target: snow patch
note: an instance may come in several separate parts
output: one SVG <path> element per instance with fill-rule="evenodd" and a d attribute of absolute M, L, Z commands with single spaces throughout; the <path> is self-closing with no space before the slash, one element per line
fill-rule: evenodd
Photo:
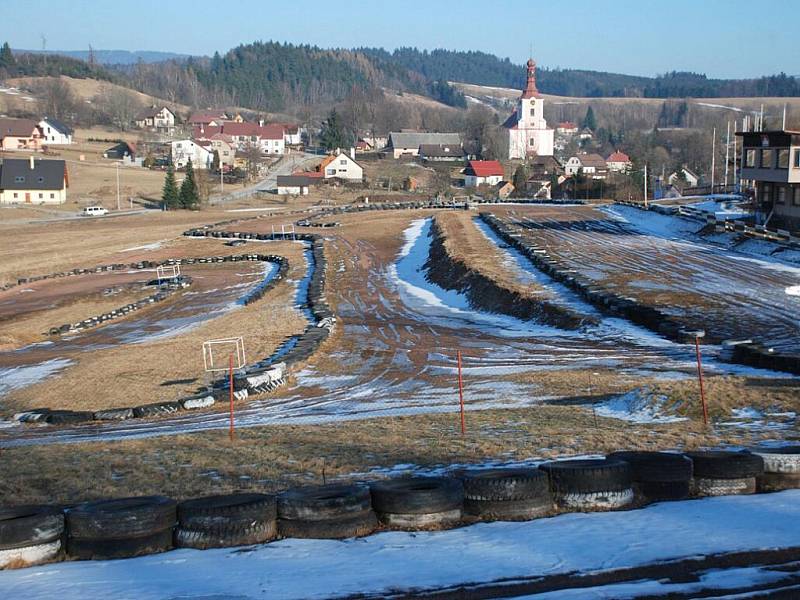
<path fill-rule="evenodd" d="M 661 395 L 653 395 L 646 389 L 637 389 L 613 398 L 596 406 L 595 411 L 600 416 L 638 423 L 671 423 L 685 421 L 688 418 L 666 414 L 664 405 L 668 397 Z"/>

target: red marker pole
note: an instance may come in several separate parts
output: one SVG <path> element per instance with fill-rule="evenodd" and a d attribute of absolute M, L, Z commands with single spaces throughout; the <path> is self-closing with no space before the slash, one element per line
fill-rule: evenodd
<path fill-rule="evenodd" d="M 233 441 L 234 435 L 234 388 L 233 365 L 233 355 L 229 355 L 229 388 L 230 416 L 229 437 L 231 441 Z"/>
<path fill-rule="evenodd" d="M 459 395 L 460 405 L 461 431 L 461 435 L 464 435 L 466 430 L 464 405 L 463 390 L 462 365 L 461 352 L 459 349 L 457 352 L 458 376 Z"/>
<path fill-rule="evenodd" d="M 701 356 L 699 348 L 699 337 L 695 337 L 696 354 L 698 375 L 700 391 L 703 413 L 704 425 L 708 426 L 708 413 L 707 404 L 704 391 L 703 375 L 702 372 Z"/>

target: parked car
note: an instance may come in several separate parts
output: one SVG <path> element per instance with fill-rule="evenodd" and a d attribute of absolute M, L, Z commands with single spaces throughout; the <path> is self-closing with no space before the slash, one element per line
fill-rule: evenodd
<path fill-rule="evenodd" d="M 82 212 L 82 216 L 102 216 L 107 215 L 109 211 L 103 207 L 99 206 L 89 206 L 84 208 Z"/>

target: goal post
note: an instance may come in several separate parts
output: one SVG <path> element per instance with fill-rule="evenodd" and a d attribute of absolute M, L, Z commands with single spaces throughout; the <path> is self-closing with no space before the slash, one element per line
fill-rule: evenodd
<path fill-rule="evenodd" d="M 239 337 L 205 340 L 202 347 L 203 353 L 204 368 L 206 372 L 228 371 L 230 367 L 230 358 L 233 357 L 233 369 L 243 369 L 246 364 L 246 359 L 243 338 Z"/>

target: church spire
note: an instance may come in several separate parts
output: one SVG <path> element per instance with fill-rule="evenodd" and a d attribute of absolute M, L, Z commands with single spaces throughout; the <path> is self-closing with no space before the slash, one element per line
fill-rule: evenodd
<path fill-rule="evenodd" d="M 524 99 L 539 97 L 539 92 L 536 86 L 536 63 L 531 57 L 527 62 L 527 84 L 521 98 Z"/>

